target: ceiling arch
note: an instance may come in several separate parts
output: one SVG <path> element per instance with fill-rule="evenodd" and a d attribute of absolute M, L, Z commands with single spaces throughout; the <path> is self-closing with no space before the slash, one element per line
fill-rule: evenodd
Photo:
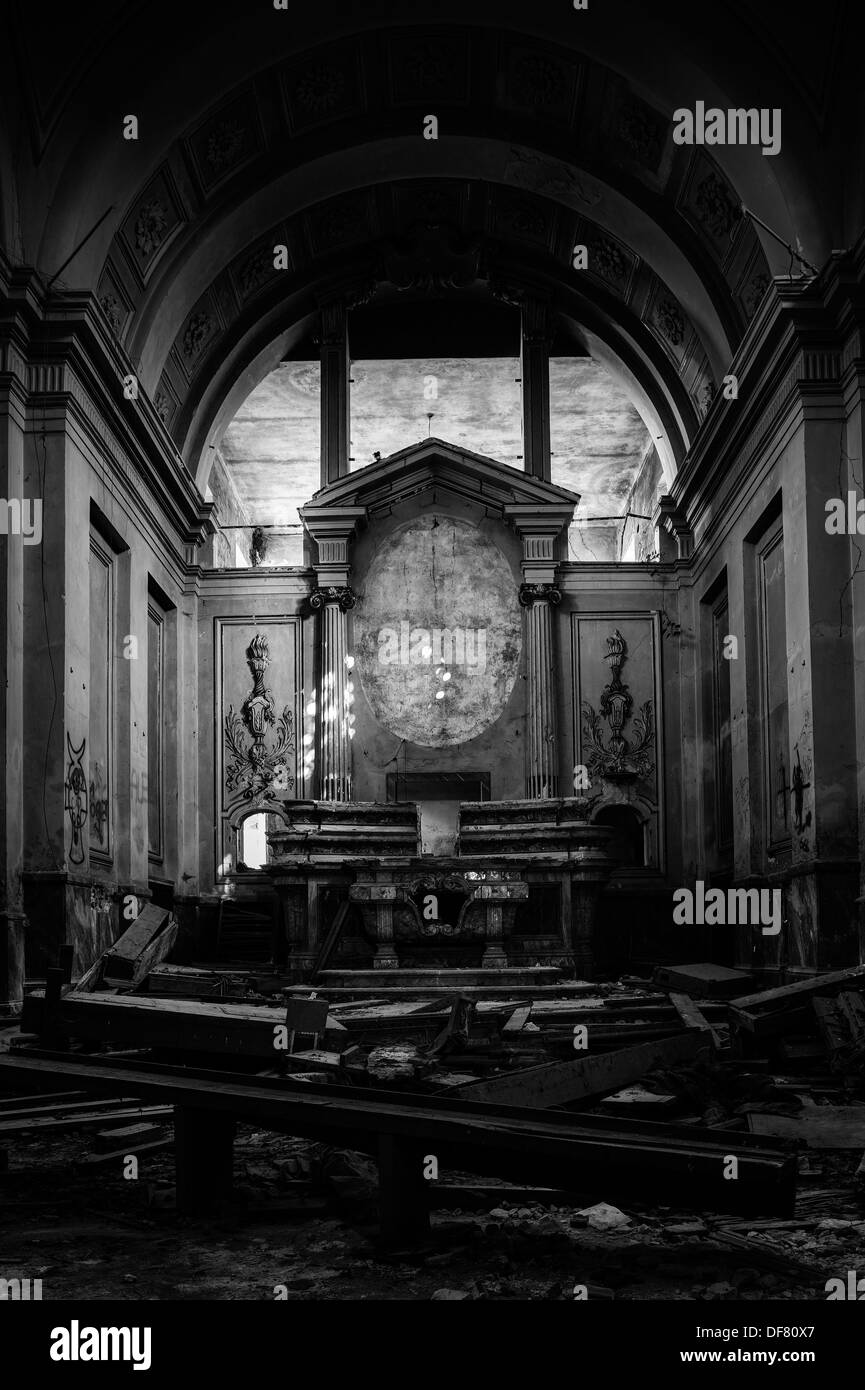
<path fill-rule="evenodd" d="M 28 9 L 16 10 L 15 47 L 25 79 L 20 97 L 34 158 L 17 171 L 21 242 L 46 273 L 75 253 L 60 282 L 92 287 L 193 472 L 199 477 L 226 406 L 313 313 L 320 295 L 339 293 L 340 277 L 380 284 L 386 247 L 432 216 L 411 199 L 446 205 L 432 218 L 480 239 L 493 271 L 548 295 L 628 384 L 661 446 L 666 471 L 675 470 L 774 272 L 786 269 L 786 255 L 739 211 L 742 201 L 819 264 L 844 228 L 837 141 L 831 139 L 850 102 L 835 78 L 846 60 L 838 39 L 844 4 L 827 0 L 819 38 L 791 38 L 788 3 L 782 39 L 737 0 L 684 15 L 677 4 L 594 6 L 584 13 L 541 0 L 530 11 L 504 0 L 438 4 L 434 23 L 396 3 L 334 3 L 286 16 L 266 6 L 244 13 L 220 3 L 188 23 L 160 0 L 123 6 L 101 0 L 98 41 L 78 52 L 72 31 L 39 35 Z M 780 106 L 785 120 L 782 151 L 772 159 L 749 147 L 682 148 L 672 142 L 672 111 L 700 99 L 708 104 Z M 278 288 L 266 268 L 276 241 L 289 247 L 289 269 Z M 142 132 L 137 143 L 119 139 L 120 111 L 139 111 Z M 423 141 L 419 128 L 427 110 L 439 116 L 439 140 Z M 579 277 L 569 262 L 578 241 L 589 249 L 589 268 Z M 100 72 L 99 101 L 92 99 L 94 61 Z"/>
<path fill-rule="evenodd" d="M 89 198 L 90 227 L 110 201 L 118 217 L 140 185 L 157 169 L 164 151 L 242 83 L 261 79 L 269 63 L 300 65 L 324 40 L 356 50 L 363 62 L 364 98 L 378 107 L 396 68 L 392 56 L 405 36 L 423 38 L 450 25 L 472 45 L 472 33 L 493 28 L 507 45 L 513 40 L 581 54 L 583 65 L 602 65 L 669 118 L 675 108 L 699 98 L 722 105 L 783 106 L 791 137 L 770 171 L 751 157 L 751 187 L 743 170 L 734 180 L 759 213 L 791 239 L 798 236 L 811 260 L 819 261 L 843 237 L 837 142 L 855 86 L 844 84 L 843 0 L 825 0 L 817 27 L 809 10 L 798 27 L 793 4 L 770 0 L 758 17 L 738 1 L 690 9 L 662 0 L 649 7 L 635 0 L 576 13 L 558 0 L 539 0 L 529 10 L 508 0 L 439 0 L 434 31 L 426 14 L 406 15 L 404 5 L 330 0 L 326 6 L 281 13 L 266 5 L 247 10 L 213 0 L 204 19 L 197 10 L 184 14 L 162 0 L 120 5 L 119 0 L 100 0 L 98 21 L 86 38 L 62 22 L 45 25 L 41 10 L 14 0 L 13 46 L 23 75 L 18 94 L 37 168 L 24 220 L 27 254 L 51 274 L 74 248 L 75 211 Z M 100 262 L 115 227 L 111 222 L 81 255 L 79 284 L 84 284 Z M 144 133 L 133 149 L 118 139 L 119 112 L 138 109 Z M 94 66 L 99 78 L 99 101 L 93 101 Z M 490 63 L 480 77 L 495 84 Z M 269 101 L 281 99 L 270 83 Z"/>

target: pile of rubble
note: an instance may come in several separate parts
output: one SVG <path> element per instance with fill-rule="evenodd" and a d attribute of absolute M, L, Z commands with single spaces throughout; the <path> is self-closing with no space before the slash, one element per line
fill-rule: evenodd
<path fill-rule="evenodd" d="M 8 1029 L 0 1071 L 0 1170 L 6 1145 L 41 1134 L 75 1132 L 93 1136 L 79 1163 L 111 1166 L 125 1157 L 154 1158 L 171 1150 L 176 1106 L 189 1107 L 189 1081 L 195 1077 L 196 1109 L 220 1109 L 296 1138 L 290 1199 L 309 1215 L 332 1208 L 356 1224 L 381 1219 L 387 1246 L 420 1249 L 444 1211 L 496 1242 L 602 1241 L 667 1243 L 682 1272 L 682 1297 L 753 1297 L 830 1278 L 863 1242 L 865 1161 L 865 966 L 758 992 L 744 973 L 706 964 L 659 968 L 650 979 L 438 990 L 287 987 L 270 973 L 169 965 L 176 928 L 169 914 L 151 907 L 74 988 L 59 971 L 28 995 L 19 1033 Z M 614 1297 L 618 1281 L 586 1276 L 587 1297 Z M 708 1255 L 719 1277 L 687 1281 Z M 479 1288 L 440 1292 L 435 1297 L 490 1296 Z"/>

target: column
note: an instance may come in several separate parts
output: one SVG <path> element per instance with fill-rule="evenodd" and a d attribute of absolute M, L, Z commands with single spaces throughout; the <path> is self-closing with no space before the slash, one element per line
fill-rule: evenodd
<path fill-rule="evenodd" d="M 324 801 L 351 801 L 351 769 L 350 728 L 352 683 L 347 665 L 348 643 L 346 614 L 357 602 L 353 592 L 348 586 L 329 586 L 315 589 L 310 598 L 310 607 L 321 614 L 321 673 L 319 707 L 319 795 Z"/>
<path fill-rule="evenodd" d="M 526 796 L 530 799 L 556 797 L 558 793 L 558 760 L 555 681 L 556 665 L 554 654 L 551 608 L 561 602 L 561 591 L 552 584 L 524 584 L 520 586 L 519 601 L 526 610 L 525 634 L 527 683 L 527 705 Z"/>
<path fill-rule="evenodd" d="M 550 387 L 549 362 L 552 324 L 549 306 L 541 300 L 527 299 L 523 304 L 521 312 L 521 364 L 524 472 L 549 482 L 551 474 L 550 431 Z"/>
<path fill-rule="evenodd" d="M 317 586 L 310 595 L 310 610 L 320 618 L 320 681 L 315 696 L 318 723 L 317 750 L 318 797 L 323 800 L 346 801 L 351 800 L 351 755 L 353 684 L 351 668 L 353 664 L 348 629 L 347 613 L 356 605 L 356 597 L 350 586 L 349 546 L 356 529 L 366 517 L 366 508 L 357 506 L 331 507 L 312 504 L 300 509 L 302 521 L 317 546 L 318 555 L 315 564 Z"/>
<path fill-rule="evenodd" d="M 350 367 L 346 303 L 341 299 L 324 302 L 320 309 L 320 357 L 321 371 L 320 388 L 321 410 L 321 483 L 324 487 L 349 473 L 349 383 Z"/>
<path fill-rule="evenodd" d="M 571 493 L 572 502 L 509 503 L 504 510 L 505 517 L 520 537 L 522 548 L 520 603 L 525 610 L 524 640 L 526 659 L 526 798 L 531 799 L 556 797 L 558 792 L 559 756 L 557 737 L 557 685 L 559 665 L 551 610 L 561 602 L 562 595 L 556 581 L 560 537 L 571 523 L 579 495 Z"/>

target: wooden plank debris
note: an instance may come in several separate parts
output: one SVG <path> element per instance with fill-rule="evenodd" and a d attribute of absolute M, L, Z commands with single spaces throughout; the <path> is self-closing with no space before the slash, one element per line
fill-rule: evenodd
<path fill-rule="evenodd" d="M 752 980 L 748 973 L 709 963 L 696 963 L 674 966 L 662 966 L 655 969 L 653 979 L 655 984 L 692 996 L 703 997 L 728 998 Z"/>
<path fill-rule="evenodd" d="M 650 1119 L 654 1114 L 661 1115 L 676 1108 L 680 1104 L 676 1095 L 651 1092 L 641 1085 L 633 1085 L 602 1099 L 600 1103 L 601 1109 L 610 1114 L 636 1114 Z"/>
<path fill-rule="evenodd" d="M 83 1111 L 78 1110 L 58 1117 L 35 1117 L 31 1114 L 17 1120 L 4 1117 L 0 1122 L 0 1137 L 8 1138 L 13 1136 L 72 1131 L 79 1129 L 104 1125 L 108 1117 L 105 1106 Z M 111 1118 L 119 1120 L 163 1119 L 170 1118 L 173 1113 L 171 1106 L 160 1105 L 147 1107 L 135 1102 L 134 1105 L 119 1107 L 111 1112 Z"/>
<path fill-rule="evenodd" d="M 759 1113 L 748 1113 L 749 1130 L 753 1133 L 780 1138 L 797 1139 L 812 1149 L 862 1149 L 865 1145 L 865 1106 L 809 1106 L 796 1116 Z"/>
<path fill-rule="evenodd" d="M 788 1006 L 806 1005 L 815 997 L 835 994 L 843 989 L 865 988 L 865 965 L 841 971 L 828 973 L 769 990 L 733 998 L 730 1002 L 732 1015 L 743 1028 L 759 1037 L 785 1032 L 790 1025 Z"/>
<path fill-rule="evenodd" d="M 693 1060 L 706 1044 L 696 1032 L 690 1031 L 669 1039 L 646 1043 L 604 1054 L 589 1054 L 565 1062 L 549 1063 L 478 1081 L 454 1089 L 451 1094 L 475 1101 L 489 1101 L 501 1104 L 547 1108 L 566 1104 L 618 1089 L 643 1077 L 654 1068 Z"/>
<path fill-rule="evenodd" d="M 126 1153 L 137 1153 L 137 1145 L 165 1137 L 163 1127 L 149 1122 L 138 1122 L 132 1124 L 97 1131 L 92 1140 L 93 1146 L 97 1151 L 104 1152 L 115 1150 L 120 1146 L 126 1146 Z"/>
<path fill-rule="evenodd" d="M 179 931 L 176 919 L 170 911 L 149 903 L 103 957 L 103 981 L 132 987 L 142 981 L 153 967 L 161 963 L 171 953 Z"/>
<path fill-rule="evenodd" d="M 170 1134 L 147 1142 L 137 1142 L 130 1148 L 129 1144 L 109 1150 L 92 1153 L 81 1158 L 78 1162 L 82 1167 L 102 1166 L 114 1163 L 120 1164 L 131 1154 L 137 1158 L 156 1155 L 174 1150 L 175 1144 L 174 1135 Z"/>

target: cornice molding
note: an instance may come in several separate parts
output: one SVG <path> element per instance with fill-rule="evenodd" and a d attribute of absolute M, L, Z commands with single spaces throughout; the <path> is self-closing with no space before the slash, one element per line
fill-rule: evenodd
<path fill-rule="evenodd" d="M 7 277 L 8 263 L 0 268 L 0 277 L 7 279 L 10 293 L 0 307 L 0 372 L 9 371 L 26 390 L 28 406 L 42 408 L 58 404 L 71 407 L 98 446 L 123 487 L 129 488 L 131 479 L 139 480 L 164 512 L 185 550 L 201 543 L 212 527 L 213 504 L 204 500 L 142 386 L 136 401 L 123 398 L 123 378 L 137 375 L 131 362 L 109 332 L 93 294 L 77 292 L 43 293 L 41 282 L 28 271 Z M 161 535 L 164 542 L 177 549 L 170 536 Z M 188 563 L 188 555 L 180 553 L 181 563 Z"/>

